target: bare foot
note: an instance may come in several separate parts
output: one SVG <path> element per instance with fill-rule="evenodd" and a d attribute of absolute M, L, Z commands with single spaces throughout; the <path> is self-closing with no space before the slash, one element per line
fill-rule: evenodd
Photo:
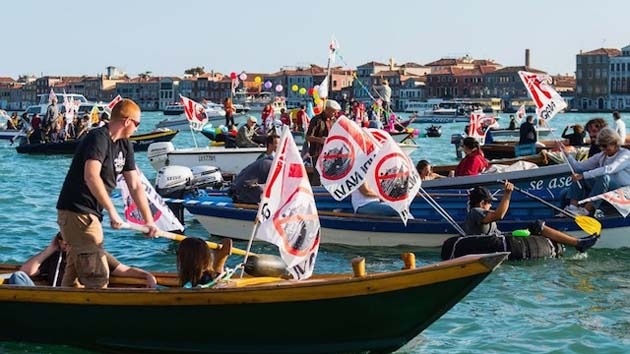
<path fill-rule="evenodd" d="M 215 257 L 213 267 L 216 273 L 220 273 L 224 272 L 224 268 L 228 257 L 232 252 L 232 239 L 226 238 L 221 241 L 221 248 L 215 251 Z"/>

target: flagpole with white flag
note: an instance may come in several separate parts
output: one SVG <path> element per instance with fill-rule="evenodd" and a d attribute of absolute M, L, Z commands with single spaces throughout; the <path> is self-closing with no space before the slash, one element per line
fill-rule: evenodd
<path fill-rule="evenodd" d="M 184 108 L 184 112 L 186 117 L 189 122 L 189 126 L 191 130 L 191 134 L 196 147 L 198 147 L 197 142 L 195 136 L 195 131 L 200 131 L 207 122 L 208 120 L 207 116 L 205 112 L 205 107 L 201 104 L 189 98 L 180 95 L 180 99 Z"/>

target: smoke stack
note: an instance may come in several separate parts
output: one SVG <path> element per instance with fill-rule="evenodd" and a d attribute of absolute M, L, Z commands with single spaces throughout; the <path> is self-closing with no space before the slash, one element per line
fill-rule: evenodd
<path fill-rule="evenodd" d="M 528 68 L 530 67 L 530 49 L 525 49 L 525 67 Z"/>

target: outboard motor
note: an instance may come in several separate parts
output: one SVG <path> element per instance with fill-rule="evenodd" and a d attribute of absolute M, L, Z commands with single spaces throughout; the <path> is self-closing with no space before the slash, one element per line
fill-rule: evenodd
<path fill-rule="evenodd" d="M 156 192 L 161 196 L 165 198 L 183 199 L 185 194 L 191 191 L 193 184 L 193 172 L 188 167 L 182 166 L 166 166 L 159 169 L 156 179 Z M 184 224 L 184 208 L 182 203 L 173 203 L 167 202 L 167 204 L 181 223 Z"/>
<path fill-rule="evenodd" d="M 464 138 L 465 137 L 461 134 L 452 134 L 451 137 L 451 144 L 455 145 L 456 157 L 459 159 L 463 158 L 462 157 L 462 152 L 460 148 L 461 145 Z"/>
<path fill-rule="evenodd" d="M 223 187 L 223 178 L 221 172 L 219 168 L 212 166 L 203 165 L 199 166 L 195 166 L 190 169 L 192 172 L 193 177 L 192 182 L 192 187 L 199 189 L 204 189 L 208 188 L 217 189 Z"/>
<path fill-rule="evenodd" d="M 149 145 L 147 152 L 147 157 L 154 169 L 158 170 L 164 166 L 168 165 L 168 153 L 175 150 L 174 145 L 170 142 L 157 142 Z"/>

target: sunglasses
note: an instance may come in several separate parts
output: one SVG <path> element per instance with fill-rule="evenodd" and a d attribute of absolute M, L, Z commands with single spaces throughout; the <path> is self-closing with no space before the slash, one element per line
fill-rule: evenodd
<path fill-rule="evenodd" d="M 609 145 L 607 144 L 599 144 L 600 149 L 606 149 Z"/>
<path fill-rule="evenodd" d="M 136 121 L 132 119 L 128 118 L 128 120 L 129 120 L 134 124 L 136 128 L 140 125 L 140 122 L 138 121 Z"/>

